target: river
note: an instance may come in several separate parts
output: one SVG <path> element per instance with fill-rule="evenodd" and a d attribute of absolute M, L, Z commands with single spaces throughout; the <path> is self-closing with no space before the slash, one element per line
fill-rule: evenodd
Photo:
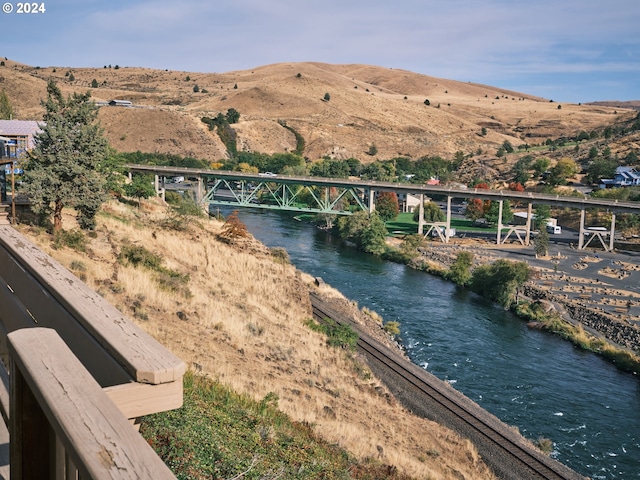
<path fill-rule="evenodd" d="M 297 268 L 314 276 L 318 276 L 351 299 L 381 314 L 386 321 L 400 321 L 402 342 L 413 362 L 451 384 L 457 389 L 530 439 L 547 438 L 555 442 L 552 456 L 581 474 L 596 479 L 640 479 L 640 378 L 620 371 L 594 354 L 583 352 L 556 336 L 527 328 L 523 321 L 489 302 L 438 277 L 374 257 L 345 246 L 337 239 L 309 224 L 295 221 L 292 215 L 279 212 L 245 209 L 240 209 L 239 216 L 254 236 L 270 247 L 284 247 Z"/>

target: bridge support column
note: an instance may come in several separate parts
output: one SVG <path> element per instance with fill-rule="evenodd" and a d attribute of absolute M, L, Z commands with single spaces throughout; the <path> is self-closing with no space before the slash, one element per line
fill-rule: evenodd
<path fill-rule="evenodd" d="M 614 247 L 614 241 L 615 229 L 616 217 L 615 213 L 612 213 L 609 244 L 609 251 L 613 251 Z"/>
<path fill-rule="evenodd" d="M 584 234 L 585 230 L 584 226 L 585 220 L 585 209 L 583 208 L 581 209 L 580 218 L 579 238 L 578 243 L 578 250 L 582 250 L 584 247 Z"/>
<path fill-rule="evenodd" d="M 526 228 L 526 232 L 525 245 L 528 246 L 530 245 L 531 225 L 532 211 L 532 203 L 528 203 L 527 215 Z"/>
<path fill-rule="evenodd" d="M 375 209 L 375 201 L 374 196 L 375 198 L 375 192 L 373 189 L 369 189 L 369 203 L 368 207 L 369 209 L 369 214 L 373 213 L 373 212 Z"/>
<path fill-rule="evenodd" d="M 161 183 L 160 181 L 160 176 L 156 174 L 154 177 L 154 184 L 155 192 L 157 197 L 161 197 L 164 202 L 165 197 L 164 178 Z"/>
<path fill-rule="evenodd" d="M 499 203 L 498 221 L 497 238 L 497 245 L 500 245 L 501 241 L 502 220 L 503 202 L 504 201 L 500 200 Z"/>
<path fill-rule="evenodd" d="M 451 196 L 447 196 L 447 208 L 446 217 L 445 238 L 445 243 L 448 243 L 450 238 L 451 222 Z"/>
<path fill-rule="evenodd" d="M 201 203 L 203 199 L 204 195 L 203 179 L 202 177 L 198 177 L 198 181 L 196 193 L 196 203 Z"/>
<path fill-rule="evenodd" d="M 418 234 L 422 235 L 423 234 L 424 226 L 424 194 L 420 194 L 419 201 L 420 201 L 419 206 L 419 217 L 418 230 Z"/>

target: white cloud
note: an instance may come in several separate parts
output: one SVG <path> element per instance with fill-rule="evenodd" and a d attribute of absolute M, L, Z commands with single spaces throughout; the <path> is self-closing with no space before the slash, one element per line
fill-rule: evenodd
<path fill-rule="evenodd" d="M 8 40 L 1 42 L 17 55 L 15 59 L 39 65 L 101 66 L 106 63 L 199 71 L 223 71 L 243 69 L 284 61 L 320 61 L 332 63 L 363 63 L 400 68 L 438 76 L 500 85 L 502 81 L 529 83 L 526 76 L 549 74 L 559 75 L 554 81 L 561 82 L 561 73 L 576 74 L 638 72 L 639 30 L 640 11 L 635 0 L 563 0 L 484 0 L 403 0 L 394 3 L 380 0 L 270 0 L 218 0 L 210 3 L 199 0 L 92 1 L 60 0 L 40 22 L 50 21 L 49 29 L 17 18 L 18 28 L 5 30 Z"/>

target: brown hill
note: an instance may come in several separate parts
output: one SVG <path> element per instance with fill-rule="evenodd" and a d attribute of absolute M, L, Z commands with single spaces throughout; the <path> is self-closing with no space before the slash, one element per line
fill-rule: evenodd
<path fill-rule="evenodd" d="M 467 154 L 480 150 L 493 153 L 507 139 L 514 145 L 542 143 L 545 139 L 574 135 L 581 130 L 588 131 L 633 118 L 638 112 L 618 106 L 559 104 L 550 100 L 489 86 L 437 78 L 402 70 L 363 65 L 334 65 L 319 63 L 284 63 L 225 73 L 196 73 L 136 68 L 106 68 L 31 67 L 8 60 L 0 70 L 0 87 L 6 91 L 19 119 L 40 119 L 43 112 L 39 101 L 46 96 L 46 82 L 53 77 L 65 93 L 90 90 L 96 101 L 123 99 L 133 102 L 134 108 L 102 107 L 99 118 L 113 147 L 121 151 L 163 152 L 214 160 L 225 158 L 225 149 L 216 134 L 209 131 L 199 119 L 235 108 L 242 116 L 234 128 L 238 134 L 238 148 L 269 153 L 295 150 L 295 135 L 277 122 L 283 121 L 306 139 L 304 156 L 313 161 L 326 156 L 334 158 L 355 157 L 366 163 L 374 160 L 405 156 L 415 159 L 425 155 L 440 155 L 450 159 L 457 150 Z M 367 155 L 372 145 L 376 147 L 376 156 Z M 91 88 L 94 79 L 99 88 Z"/>

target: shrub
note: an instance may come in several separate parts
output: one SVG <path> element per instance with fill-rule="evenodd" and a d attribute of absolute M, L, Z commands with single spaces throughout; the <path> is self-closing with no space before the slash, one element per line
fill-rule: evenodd
<path fill-rule="evenodd" d="M 234 210 L 231 214 L 229 214 L 225 222 L 219 235 L 220 238 L 228 243 L 233 243 L 239 239 L 247 238 L 250 236 L 245 224 L 237 217 L 238 211 Z"/>
<path fill-rule="evenodd" d="M 357 344 L 358 338 L 358 334 L 353 330 L 351 326 L 339 324 L 334 319 L 324 318 L 322 322 L 316 322 L 315 320 L 311 319 L 305 321 L 305 325 L 317 332 L 324 333 L 327 337 L 327 345 L 341 348 L 345 348 L 350 350 L 354 350 Z"/>
<path fill-rule="evenodd" d="M 286 249 L 281 247 L 273 247 L 268 250 L 276 262 L 284 264 L 290 264 L 290 258 L 288 253 Z"/>
<path fill-rule="evenodd" d="M 77 229 L 67 231 L 63 230 L 56 231 L 53 236 L 52 247 L 58 249 L 65 247 L 65 246 L 77 251 L 82 252 L 86 252 L 86 238 L 82 231 Z"/>
<path fill-rule="evenodd" d="M 457 256 L 454 262 L 449 269 L 446 278 L 461 286 L 467 286 L 470 282 L 472 277 L 471 270 L 473 263 L 473 253 L 465 251 L 461 251 Z"/>
<path fill-rule="evenodd" d="M 390 335 L 394 337 L 400 335 L 400 323 L 396 321 L 389 321 L 384 324 L 383 329 Z"/>
<path fill-rule="evenodd" d="M 539 449 L 544 453 L 548 455 L 549 454 L 553 451 L 553 443 L 551 439 L 541 437 L 537 440 L 536 444 Z"/>
<path fill-rule="evenodd" d="M 153 270 L 160 270 L 162 267 L 162 257 L 139 245 L 123 245 L 118 258 L 121 263 L 127 262 L 136 267 L 141 266 Z"/>

